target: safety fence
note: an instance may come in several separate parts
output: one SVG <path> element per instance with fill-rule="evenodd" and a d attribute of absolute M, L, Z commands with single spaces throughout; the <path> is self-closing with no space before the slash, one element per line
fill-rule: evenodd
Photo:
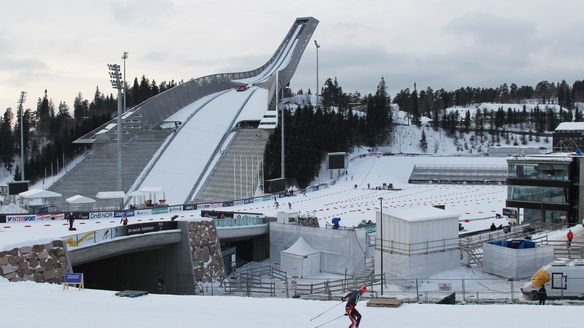
<path fill-rule="evenodd" d="M 267 266 L 241 272 L 224 282 L 222 288 L 214 287 L 217 295 L 221 290 L 224 294 L 254 297 L 263 296 L 291 298 L 303 298 L 329 300 L 336 300 L 362 285 L 366 285 L 368 289 L 364 296 L 368 298 L 387 297 L 394 297 L 410 303 L 436 303 L 448 297 L 453 301 L 460 303 L 483 304 L 528 302 L 532 301 L 536 294 L 531 289 L 521 290 L 530 279 L 517 280 L 498 278 L 455 279 L 451 278 L 417 279 L 397 279 L 384 276 L 382 289 L 382 278 L 380 274 L 364 276 L 353 276 L 337 279 L 302 279 L 295 277 L 287 277 L 286 273 L 274 267 Z M 548 298 L 553 299 L 575 298 L 568 288 L 584 283 L 584 279 L 580 278 L 568 279 L 564 276 L 548 283 Z"/>

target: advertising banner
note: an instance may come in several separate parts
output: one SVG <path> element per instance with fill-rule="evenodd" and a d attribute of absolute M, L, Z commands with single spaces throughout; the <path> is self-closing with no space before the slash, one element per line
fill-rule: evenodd
<path fill-rule="evenodd" d="M 193 204 L 186 204 L 182 206 L 184 211 L 196 210 L 197 209 L 197 205 Z"/>
<path fill-rule="evenodd" d="M 254 199 L 252 198 L 250 199 L 244 199 L 243 202 L 245 204 L 249 204 L 254 203 Z"/>
<path fill-rule="evenodd" d="M 233 202 L 234 206 L 240 205 L 244 204 L 243 200 L 234 200 Z"/>
<path fill-rule="evenodd" d="M 262 214 L 258 214 L 240 213 L 236 213 L 238 214 L 234 214 L 233 218 L 237 219 L 252 218 L 262 218 L 265 216 Z"/>
<path fill-rule="evenodd" d="M 221 202 L 216 202 L 218 203 L 213 203 L 211 204 L 211 208 L 216 208 L 223 207 L 223 203 Z"/>
<path fill-rule="evenodd" d="M 197 204 L 197 209 L 204 209 L 211 208 L 211 204 L 207 203 L 203 204 Z"/>
<path fill-rule="evenodd" d="M 91 231 L 86 233 L 78 234 L 72 236 L 66 237 L 64 241 L 70 248 L 73 247 L 78 247 L 85 246 L 93 244 L 95 244 L 95 239 L 96 233 L 95 231 Z"/>
<path fill-rule="evenodd" d="M 7 215 L 6 217 L 6 221 L 7 223 L 14 222 L 24 222 L 35 221 L 36 219 L 36 215 Z"/>
<path fill-rule="evenodd" d="M 152 213 L 153 215 L 167 213 L 169 212 L 169 208 L 167 207 L 157 207 L 159 208 L 154 208 L 152 209 Z"/>
<path fill-rule="evenodd" d="M 176 229 L 177 225 L 176 222 L 151 222 L 153 223 L 134 224 L 136 225 L 125 226 L 126 230 L 126 235 L 130 236 L 131 235 L 141 234 L 165 230 Z"/>
<path fill-rule="evenodd" d="M 56 220 L 63 220 L 65 219 L 65 215 L 62 213 L 55 213 L 51 214 L 47 214 L 37 215 L 36 220 L 37 221 Z"/>
<path fill-rule="evenodd" d="M 89 215 L 89 219 L 109 219 L 114 218 L 114 212 L 90 212 Z"/>
<path fill-rule="evenodd" d="M 183 206 L 182 205 L 178 205 L 176 206 L 172 206 L 168 207 L 168 211 L 171 212 L 181 211 L 183 210 Z"/>
<path fill-rule="evenodd" d="M 232 201 L 227 201 L 223 202 L 223 203 L 225 207 L 230 207 L 234 205 L 234 202 Z"/>
<path fill-rule="evenodd" d="M 115 211 L 114 213 L 114 217 L 116 218 L 127 217 L 131 217 L 135 216 L 135 214 L 134 210 L 125 210 L 121 211 Z"/>
<path fill-rule="evenodd" d="M 150 209 L 143 209 L 139 210 L 135 210 L 135 215 L 137 216 L 148 215 L 152 215 L 152 210 Z"/>

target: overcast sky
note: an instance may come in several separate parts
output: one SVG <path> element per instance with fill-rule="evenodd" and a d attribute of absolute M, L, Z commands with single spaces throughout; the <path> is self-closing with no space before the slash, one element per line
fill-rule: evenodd
<path fill-rule="evenodd" d="M 56 106 L 61 99 L 71 106 L 78 91 L 91 100 L 97 85 L 104 92 L 111 93 L 106 63 L 121 63 L 121 54 L 128 50 L 127 72 L 128 78 L 145 75 L 155 81 L 188 79 L 215 73 L 249 70 L 259 67 L 269 59 L 297 17 L 311 16 L 321 21 L 313 37 L 322 45 L 319 52 L 320 82 L 335 75 L 345 91 L 372 92 L 383 75 L 392 94 L 417 82 L 418 88 L 430 87 L 452 89 L 465 85 L 495 87 L 504 82 L 533 85 L 542 80 L 554 81 L 584 79 L 584 1 L 502 0 L 479 1 L 475 0 L 353 0 L 296 0 L 290 1 L 268 0 L 102 0 L 98 1 L 82 0 L 0 0 L 0 109 L 15 107 L 21 90 L 28 91 L 27 107 L 34 107 L 46 87 Z M 291 84 L 292 88 L 316 89 L 316 53 L 314 44 L 310 41 Z"/>

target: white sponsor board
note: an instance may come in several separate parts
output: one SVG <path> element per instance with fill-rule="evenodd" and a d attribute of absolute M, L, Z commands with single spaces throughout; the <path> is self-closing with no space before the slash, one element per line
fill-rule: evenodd
<path fill-rule="evenodd" d="M 152 210 L 150 209 L 143 209 L 139 210 L 135 210 L 135 214 L 136 216 L 147 215 L 152 215 Z"/>
<path fill-rule="evenodd" d="M 114 218 L 114 212 L 93 212 L 89 213 L 89 219 L 109 219 Z"/>

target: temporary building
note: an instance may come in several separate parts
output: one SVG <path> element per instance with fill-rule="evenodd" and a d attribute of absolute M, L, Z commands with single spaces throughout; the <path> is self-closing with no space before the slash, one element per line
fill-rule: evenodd
<path fill-rule="evenodd" d="M 26 199 L 51 198 L 59 197 L 63 196 L 59 193 L 53 192 L 48 190 L 34 189 L 30 189 L 27 191 L 19 193 L 19 196 Z"/>
<path fill-rule="evenodd" d="M 66 199 L 66 202 L 70 204 L 86 204 L 93 203 L 97 202 L 94 199 L 80 195 L 75 195 Z"/>
<path fill-rule="evenodd" d="M 554 259 L 554 250 L 553 246 L 547 245 L 536 245 L 533 241 L 527 240 L 498 240 L 483 244 L 483 271 L 512 279 L 520 279 L 529 277 L 541 267 L 553 261 Z"/>
<path fill-rule="evenodd" d="M 381 249 L 383 249 L 383 270 L 387 278 L 399 278 L 403 279 L 426 278 L 436 273 L 456 268 L 460 262 L 460 253 L 458 231 L 458 223 L 459 215 L 448 211 L 428 206 L 429 207 L 418 207 L 383 210 L 383 213 L 377 211 L 376 230 L 375 273 L 381 273 Z"/>
<path fill-rule="evenodd" d="M 311 276 L 320 272 L 320 252 L 311 247 L 302 237 L 299 237 L 295 243 L 287 249 L 281 252 L 281 270 L 285 271 L 290 275 L 302 278 Z"/>

